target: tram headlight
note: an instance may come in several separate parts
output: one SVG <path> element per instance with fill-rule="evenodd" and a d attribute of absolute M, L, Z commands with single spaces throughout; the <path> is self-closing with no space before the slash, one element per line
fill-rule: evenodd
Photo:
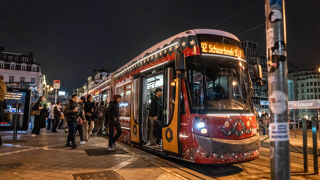
<path fill-rule="evenodd" d="M 197 122 L 196 124 L 196 128 L 200 129 L 205 127 L 205 123 L 203 122 Z"/>
<path fill-rule="evenodd" d="M 208 130 L 205 128 L 203 128 L 199 131 L 203 134 L 207 134 Z"/>
<path fill-rule="evenodd" d="M 205 118 L 201 118 L 198 116 L 197 115 L 194 119 L 193 124 L 193 132 L 200 135 L 204 135 L 207 136 L 208 134 L 208 127 L 207 120 Z"/>

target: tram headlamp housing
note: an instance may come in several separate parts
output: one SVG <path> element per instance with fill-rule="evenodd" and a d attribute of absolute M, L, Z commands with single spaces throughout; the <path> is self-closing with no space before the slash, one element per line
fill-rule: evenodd
<path fill-rule="evenodd" d="M 205 118 L 201 118 L 198 116 L 197 115 L 194 119 L 193 128 L 193 132 L 197 134 L 202 135 L 208 136 L 208 127 L 207 120 Z"/>

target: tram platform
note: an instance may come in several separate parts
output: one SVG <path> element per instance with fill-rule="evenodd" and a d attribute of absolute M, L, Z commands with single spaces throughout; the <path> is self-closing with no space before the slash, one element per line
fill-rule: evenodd
<path fill-rule="evenodd" d="M 107 140 L 105 137 L 92 136 L 87 144 L 79 146 L 74 150 L 64 147 L 67 134 L 62 131 L 56 133 L 52 133 L 44 131 L 39 138 L 32 138 L 28 132 L 20 133 L 17 141 L 12 141 L 12 132 L 0 132 L 3 139 L 3 144 L 0 148 L 0 179 L 6 180 L 25 179 L 74 179 L 78 180 L 97 179 L 141 179 L 145 180 L 164 179 L 254 179 L 270 179 L 269 154 L 269 149 L 262 147 L 260 150 L 261 155 L 258 159 L 248 162 L 230 165 L 198 165 L 168 158 L 161 157 L 141 150 L 126 144 L 118 143 L 118 150 L 112 153 L 106 152 Z M 312 173 L 303 173 L 303 163 L 302 154 L 291 152 L 291 169 L 292 179 L 320 179 L 320 175 L 312 175 Z M 309 163 L 312 159 L 312 155 L 308 155 Z M 312 170 L 312 163 L 310 163 L 308 169 Z M 80 137 L 76 137 L 78 143 Z"/>

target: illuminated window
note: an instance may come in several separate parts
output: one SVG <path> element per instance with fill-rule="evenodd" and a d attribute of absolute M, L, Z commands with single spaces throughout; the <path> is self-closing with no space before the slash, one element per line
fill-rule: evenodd
<path fill-rule="evenodd" d="M 3 61 L 1 61 L 0 64 L 0 68 L 3 69 L 5 68 L 5 65 Z"/>
<path fill-rule="evenodd" d="M 24 71 L 26 71 L 26 64 L 22 64 L 21 66 L 21 70 Z"/>
<path fill-rule="evenodd" d="M 15 70 L 16 66 L 16 64 L 14 63 L 10 63 L 10 68 L 11 70 Z"/>
<path fill-rule="evenodd" d="M 131 93 L 131 83 L 126 83 L 126 84 L 119 86 L 116 90 L 117 94 L 121 95 L 121 102 L 119 104 L 119 113 L 120 117 L 130 117 L 130 111 Z"/>

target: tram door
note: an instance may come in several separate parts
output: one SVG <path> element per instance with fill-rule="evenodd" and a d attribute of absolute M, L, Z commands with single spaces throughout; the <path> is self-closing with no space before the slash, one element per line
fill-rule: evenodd
<path fill-rule="evenodd" d="M 142 97 L 141 102 L 142 102 L 141 106 L 142 110 L 141 117 L 141 126 L 142 140 L 147 146 L 152 145 L 153 145 L 152 138 L 154 131 L 158 131 L 161 136 L 161 127 L 157 129 L 153 128 L 156 126 L 152 126 L 151 119 L 149 119 L 149 117 L 150 105 L 152 100 L 155 95 L 155 90 L 160 87 L 163 91 L 164 85 L 164 76 L 162 71 L 160 72 L 155 72 L 151 73 L 143 78 L 142 89 Z M 163 102 L 163 97 L 161 97 L 161 102 Z"/>
<path fill-rule="evenodd" d="M 141 86 L 140 88 L 141 82 L 141 78 L 139 77 L 137 78 L 135 78 L 132 82 L 132 102 L 133 102 L 131 106 L 130 126 L 130 136 L 131 142 L 136 143 L 140 143 L 140 136 L 139 125 L 140 127 L 139 118 L 140 113 L 139 112 L 141 99 L 140 92 Z"/>
<path fill-rule="evenodd" d="M 179 138 L 180 124 L 180 105 L 179 100 L 180 96 L 181 80 L 178 79 L 174 68 L 169 68 L 167 69 L 166 69 L 164 74 L 165 76 L 165 80 L 166 84 L 164 90 L 164 111 L 164 125 L 162 128 L 162 132 L 163 150 L 174 154 L 180 154 Z"/>

